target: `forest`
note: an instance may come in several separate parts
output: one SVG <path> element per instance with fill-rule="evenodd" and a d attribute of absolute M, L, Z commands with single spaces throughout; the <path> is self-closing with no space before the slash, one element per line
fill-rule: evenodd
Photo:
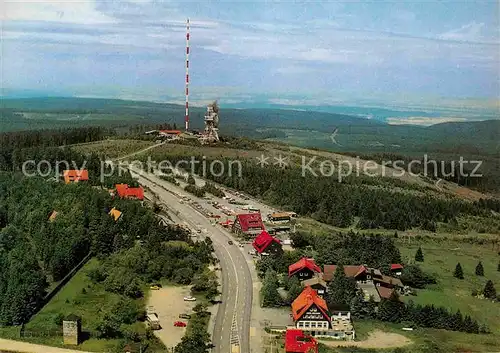
<path fill-rule="evenodd" d="M 343 154 L 354 157 L 358 157 L 365 160 L 372 160 L 380 164 L 385 163 L 390 167 L 398 167 L 417 175 L 419 174 L 426 175 L 429 179 L 436 180 L 441 179 L 455 183 L 462 186 L 483 191 L 495 191 L 500 189 L 500 183 L 498 177 L 498 160 L 494 159 L 495 154 L 481 158 L 480 164 L 468 162 L 464 159 L 462 171 L 460 171 L 459 157 L 453 158 L 453 162 L 439 157 L 438 151 L 433 151 L 423 159 L 420 155 L 416 158 L 406 155 L 391 153 L 377 153 L 373 154 L 353 153 L 348 152 Z M 412 161 L 419 161 L 420 163 L 410 162 Z M 453 154 L 459 154 L 458 150 Z M 395 161 L 399 162 L 395 165 Z"/>
<path fill-rule="evenodd" d="M 483 200 L 473 203 L 454 198 L 439 198 L 424 194 L 403 193 L 392 190 L 389 183 L 386 188 L 373 186 L 388 184 L 386 181 L 373 178 L 350 176 L 340 182 L 335 178 L 324 176 L 313 177 L 308 175 L 304 177 L 300 168 L 262 168 L 246 160 L 241 160 L 243 168 L 241 178 L 236 175 L 215 176 L 209 173 L 207 177 L 217 183 L 245 192 L 270 204 L 296 212 L 303 216 L 309 216 L 321 222 L 343 228 L 355 225 L 361 229 L 375 229 L 380 228 L 402 230 L 402 231 L 416 227 L 435 232 L 439 223 L 456 224 L 457 218 L 465 215 L 492 218 L 490 210 L 498 208 L 498 201 L 490 200 Z M 173 163 L 185 157 L 170 155 L 169 160 Z M 229 165 L 230 161 L 226 158 L 224 170 L 231 170 Z M 196 173 L 202 175 L 202 165 L 198 163 Z M 489 231 L 499 232 L 500 229 L 496 228 Z M 398 185 L 398 181 L 394 181 L 394 185 Z M 207 158 L 207 164 L 211 162 Z"/>
<path fill-rule="evenodd" d="M 225 107 L 221 101 L 221 134 L 257 139 L 271 139 L 295 145 L 318 148 L 339 152 L 379 153 L 421 154 L 428 153 L 447 152 L 460 153 L 465 156 L 473 155 L 485 156 L 498 154 L 497 136 L 500 122 L 496 120 L 444 123 L 427 127 L 407 125 L 391 125 L 375 119 L 366 119 L 359 116 L 320 111 L 321 107 L 306 107 L 302 110 L 292 109 L 282 109 L 278 106 L 271 108 L 237 109 Z M 162 124 L 183 126 L 184 109 L 182 105 L 110 99 L 72 98 L 55 97 L 47 98 L 4 99 L 0 113 L 0 131 L 27 130 L 62 126 L 73 127 L 89 125 L 114 127 L 120 129 L 136 124 L 151 126 Z M 204 107 L 192 107 L 190 111 L 191 127 L 196 130 L 203 129 Z M 331 143 L 330 134 L 338 128 L 339 145 Z M 495 110 L 483 118 L 495 119 L 498 114 Z M 365 108 L 364 113 L 368 114 L 370 110 L 377 111 L 377 108 Z M 23 116 L 28 113 L 29 119 Z"/>
<path fill-rule="evenodd" d="M 188 234 L 180 228 L 165 227 L 158 224 L 152 210 L 144 207 L 138 202 L 114 199 L 107 192 L 82 183 L 68 185 L 47 181 L 40 177 L 26 178 L 16 173 L 0 172 L 0 325 L 18 325 L 27 322 L 35 311 L 42 305 L 50 285 L 59 281 L 90 252 L 101 260 L 101 265 L 89 275 L 95 283 L 101 283 L 106 290 L 132 299 L 143 296 L 142 289 L 145 284 L 163 279 L 182 284 L 189 284 L 206 270 L 206 265 L 213 261 L 212 254 L 213 248 L 210 242 L 192 242 Z M 113 206 L 122 211 L 122 217 L 116 222 L 107 214 Z M 52 220 L 53 211 L 57 212 Z"/>

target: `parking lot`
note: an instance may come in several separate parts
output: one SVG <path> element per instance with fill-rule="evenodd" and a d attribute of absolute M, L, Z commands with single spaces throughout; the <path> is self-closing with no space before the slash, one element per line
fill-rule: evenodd
<path fill-rule="evenodd" d="M 167 348 L 175 347 L 181 340 L 185 333 L 186 329 L 185 327 L 174 327 L 174 322 L 179 321 L 188 322 L 184 319 L 179 319 L 179 315 L 184 313 L 191 314 L 196 302 L 188 302 L 183 300 L 184 297 L 190 295 L 190 287 L 186 286 L 178 287 L 169 286 L 161 288 L 158 290 L 151 290 L 147 305 L 157 314 L 162 328 L 154 331 L 155 335 L 164 343 Z"/>

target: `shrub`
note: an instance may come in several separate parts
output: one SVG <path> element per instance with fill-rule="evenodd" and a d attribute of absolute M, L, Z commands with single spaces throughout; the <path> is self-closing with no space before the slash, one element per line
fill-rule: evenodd
<path fill-rule="evenodd" d="M 454 277 L 460 279 L 464 279 L 463 270 L 460 263 L 457 263 L 456 267 L 453 274 Z"/>

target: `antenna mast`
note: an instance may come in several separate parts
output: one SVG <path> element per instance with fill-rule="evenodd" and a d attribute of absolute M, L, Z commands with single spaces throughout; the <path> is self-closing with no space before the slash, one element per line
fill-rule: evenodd
<path fill-rule="evenodd" d="M 189 30 L 189 18 L 187 18 L 187 22 L 186 29 L 187 29 L 186 36 L 186 71 L 185 92 L 186 99 L 185 106 L 185 130 L 187 131 L 189 128 L 189 39 L 190 35 Z"/>

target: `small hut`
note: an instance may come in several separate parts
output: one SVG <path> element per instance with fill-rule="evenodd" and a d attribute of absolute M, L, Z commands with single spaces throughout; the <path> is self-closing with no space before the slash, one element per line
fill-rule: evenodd
<path fill-rule="evenodd" d="M 64 344 L 71 345 L 78 345 L 81 335 L 81 317 L 71 314 L 63 319 L 63 334 Z"/>

